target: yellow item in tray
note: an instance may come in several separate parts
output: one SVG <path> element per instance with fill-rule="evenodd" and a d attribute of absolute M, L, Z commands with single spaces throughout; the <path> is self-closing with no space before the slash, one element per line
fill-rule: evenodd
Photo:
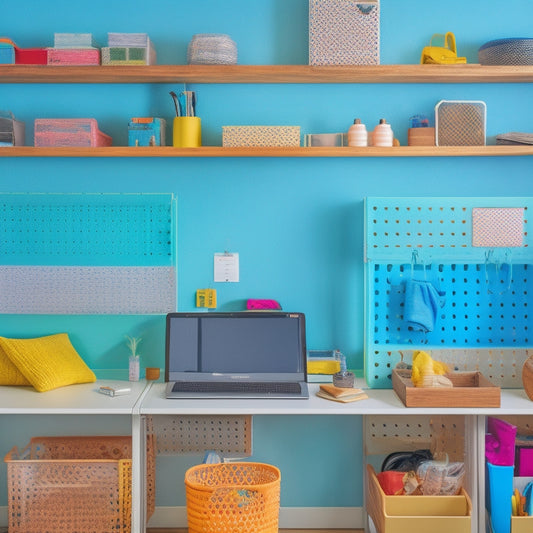
<path fill-rule="evenodd" d="M 412 373 L 411 377 L 414 387 L 452 387 L 453 385 L 451 381 L 443 375 L 449 371 L 447 364 L 433 360 L 431 356 L 425 351 L 415 351 L 413 354 Z"/>
<path fill-rule="evenodd" d="M 466 57 L 457 57 L 456 44 L 455 35 L 451 32 L 447 32 L 445 35 L 441 34 L 434 34 L 430 41 L 430 46 L 424 47 L 421 56 L 421 64 L 466 64 Z M 433 46 L 433 40 L 436 38 L 444 38 L 443 46 Z"/>
<path fill-rule="evenodd" d="M 332 375 L 340 371 L 340 362 L 336 360 L 323 360 L 309 361 L 308 359 L 307 366 L 307 370 L 308 374 L 330 374 Z"/>

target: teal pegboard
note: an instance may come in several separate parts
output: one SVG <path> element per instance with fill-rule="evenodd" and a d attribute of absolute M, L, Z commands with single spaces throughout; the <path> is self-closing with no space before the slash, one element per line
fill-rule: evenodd
<path fill-rule="evenodd" d="M 485 366 L 490 370 L 494 353 L 519 352 L 519 362 L 531 342 L 529 301 L 533 282 L 533 251 L 531 247 L 531 222 L 528 216 L 533 205 L 532 198 L 368 198 L 366 202 L 365 227 L 365 307 L 365 376 L 370 387 L 390 388 L 392 368 L 401 360 L 400 352 L 409 352 L 414 349 L 449 350 L 448 362 L 453 366 L 463 367 L 465 359 L 475 350 L 477 369 Z M 445 294 L 442 307 L 438 309 L 435 328 L 429 332 L 410 331 L 404 319 L 405 282 L 414 276 L 429 280 Z M 519 225 L 518 246 L 499 248 L 476 246 L 473 237 L 473 211 L 480 208 L 496 209 L 511 208 L 522 217 Z M 496 228 L 495 233 L 505 234 L 505 227 Z M 513 228 L 516 234 L 516 215 Z"/>
<path fill-rule="evenodd" d="M 49 265 L 94 266 L 98 265 L 113 266 L 172 266 L 175 261 L 175 251 L 173 230 L 174 200 L 172 194 L 14 194 L 0 194 L 0 263 L 6 265 Z"/>

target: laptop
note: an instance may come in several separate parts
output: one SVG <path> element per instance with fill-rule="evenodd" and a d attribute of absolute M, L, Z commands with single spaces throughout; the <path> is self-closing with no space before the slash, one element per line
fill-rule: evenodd
<path fill-rule="evenodd" d="M 230 313 L 217 312 L 211 313 L 169 313 L 166 319 L 166 361 L 165 365 L 166 397 L 170 399 L 263 398 L 307 399 L 309 395 L 306 379 L 306 343 L 304 314 L 273 311 L 251 311 Z"/>

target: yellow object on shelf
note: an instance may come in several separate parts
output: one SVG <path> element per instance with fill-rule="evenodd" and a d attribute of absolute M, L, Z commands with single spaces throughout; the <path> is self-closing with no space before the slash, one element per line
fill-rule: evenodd
<path fill-rule="evenodd" d="M 411 379 L 415 387 L 421 387 L 444 386 L 444 384 L 440 383 L 433 378 L 436 376 L 442 376 L 447 373 L 449 370 L 446 364 L 432 359 L 432 358 L 426 351 L 416 351 L 413 353 L 412 374 Z M 447 386 L 452 386 L 450 382 Z"/>
<path fill-rule="evenodd" d="M 180 116 L 173 119 L 173 146 L 182 148 L 199 147 L 202 145 L 201 140 L 201 118 L 194 116 Z"/>
<path fill-rule="evenodd" d="M 307 366 L 307 374 L 330 374 L 332 375 L 340 371 L 340 362 L 335 360 L 325 360 L 309 361 L 308 359 Z"/>
<path fill-rule="evenodd" d="M 455 35 L 451 32 L 447 32 L 445 35 L 441 34 L 434 34 L 430 41 L 430 46 L 424 47 L 421 56 L 421 64 L 466 64 L 466 57 L 457 57 L 456 44 Z M 444 41 L 443 46 L 433 46 L 433 39 L 443 37 Z"/>

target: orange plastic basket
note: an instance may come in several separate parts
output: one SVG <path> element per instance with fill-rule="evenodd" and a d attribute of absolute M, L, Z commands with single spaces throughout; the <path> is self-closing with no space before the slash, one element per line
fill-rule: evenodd
<path fill-rule="evenodd" d="M 280 470 L 273 466 L 259 463 L 235 462 L 237 463 L 203 464 L 192 467 L 185 473 L 186 502 L 189 533 L 278 533 L 280 494 Z"/>
<path fill-rule="evenodd" d="M 131 456 L 131 436 L 69 436 L 65 437 L 34 437 L 20 453 L 16 446 L 6 455 L 8 495 L 8 521 L 10 533 L 63 533 L 67 531 L 82 533 L 109 533 L 115 531 L 129 532 L 131 528 Z M 153 438 L 149 437 L 147 453 L 148 518 L 154 511 L 154 502 L 155 467 Z"/>

